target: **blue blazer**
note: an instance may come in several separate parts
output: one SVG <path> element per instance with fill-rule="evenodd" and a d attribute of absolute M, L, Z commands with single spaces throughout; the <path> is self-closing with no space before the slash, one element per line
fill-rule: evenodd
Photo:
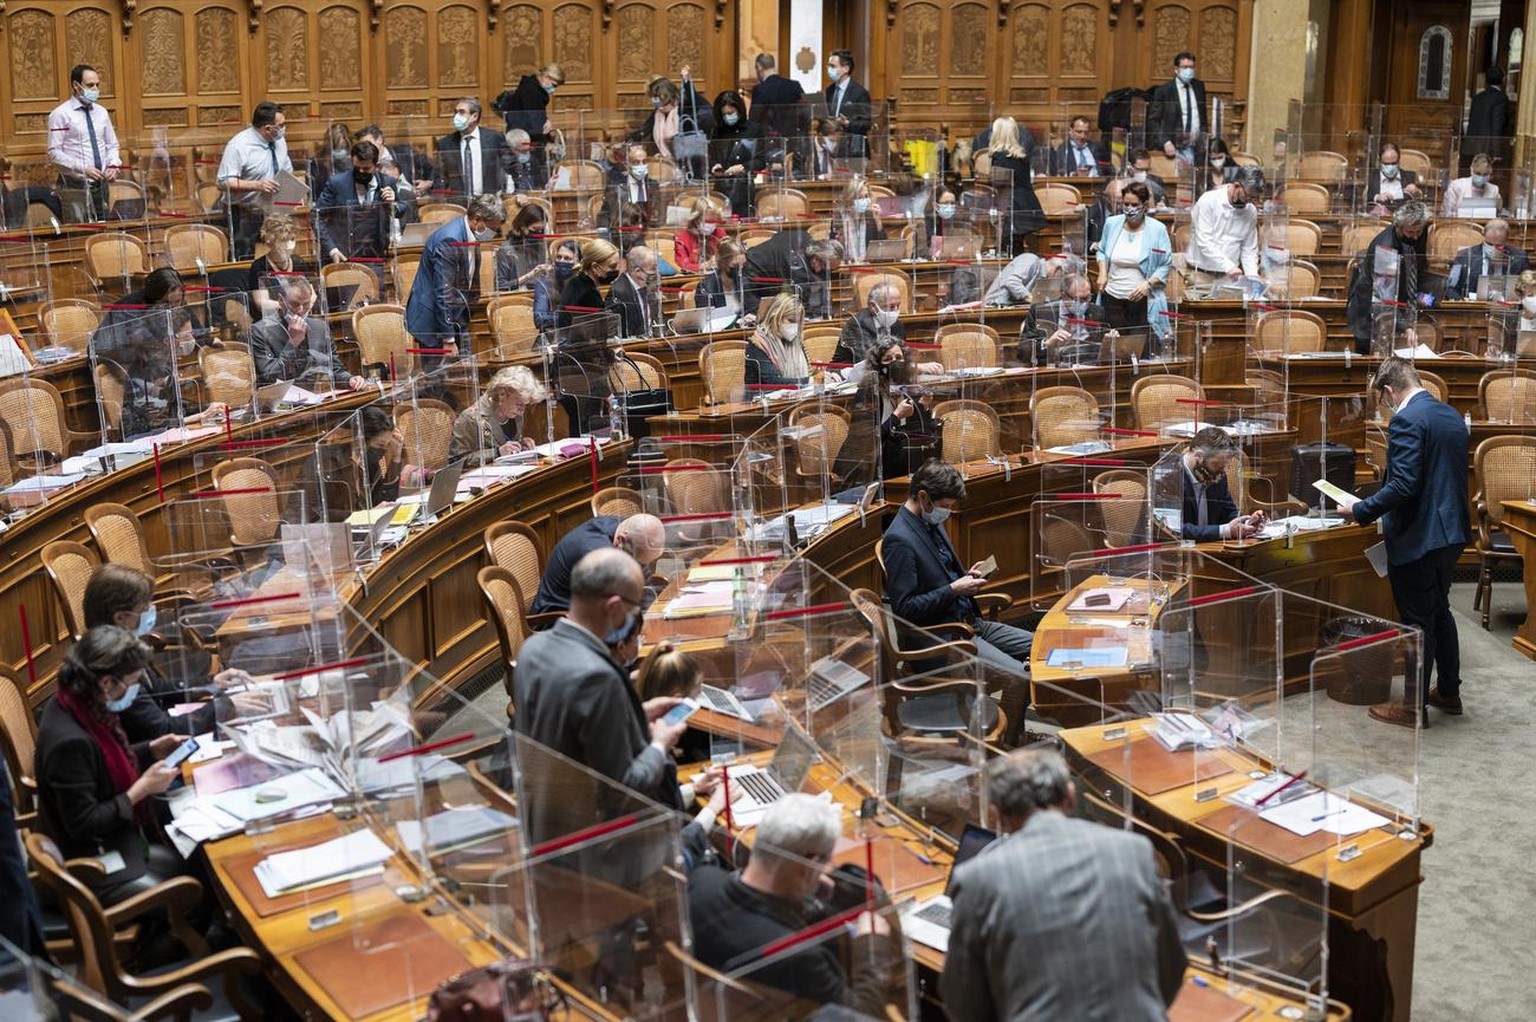
<path fill-rule="evenodd" d="M 1203 542 L 1221 540 L 1220 528 L 1240 515 L 1232 497 L 1225 473 L 1206 489 L 1207 525 L 1198 525 L 1198 497 L 1188 469 L 1181 466 L 1182 476 L 1184 483 L 1182 505 L 1181 538 Z"/>
<path fill-rule="evenodd" d="M 327 262 L 331 248 L 340 249 L 347 258 L 354 254 L 353 233 L 348 227 L 366 213 L 373 213 L 377 219 L 372 226 L 379 251 L 371 254 L 385 255 L 389 239 L 388 222 L 392 213 L 403 221 L 408 217 L 410 207 L 401 197 L 400 189 L 396 188 L 396 203 L 391 207 L 380 202 L 365 210 L 358 198 L 352 170 L 348 169 L 329 178 L 319 192 L 314 211 L 316 235 L 319 242 L 321 264 Z M 376 172 L 373 187 L 380 190 L 388 181 Z"/>
<path fill-rule="evenodd" d="M 893 611 L 899 619 L 919 627 L 958 622 L 977 613 L 974 601 L 956 595 L 950 585 L 959 575 L 946 571 L 942 562 L 942 552 L 927 524 L 903 505 L 884 534 L 882 552 L 886 575 L 885 593 Z M 965 567 L 947 534 L 941 531 L 943 544 L 948 547 L 963 572 Z"/>
<path fill-rule="evenodd" d="M 1166 285 L 1171 265 L 1171 243 L 1166 227 L 1160 222 L 1147 215 L 1139 236 L 1141 251 L 1140 270 L 1149 281 L 1156 280 Z M 1106 219 L 1099 241 L 1097 256 L 1102 272 L 1107 276 L 1109 261 L 1114 248 L 1124 230 L 1125 222 L 1124 213 Z M 1160 314 L 1168 309 L 1166 287 L 1153 287 L 1147 295 L 1148 323 L 1159 337 L 1167 336 L 1170 326 L 1168 318 Z"/>
<path fill-rule="evenodd" d="M 1389 566 L 1406 565 L 1446 546 L 1460 550 L 1471 540 L 1468 498 L 1468 467 L 1469 433 L 1460 414 L 1425 391 L 1418 393 L 1392 417 L 1389 428 L 1387 462 L 1381 489 L 1355 505 L 1352 513 L 1359 524 L 1366 525 L 1382 518 Z"/>
<path fill-rule="evenodd" d="M 470 241 L 465 218 L 456 217 L 433 232 L 424 245 L 420 262 L 406 305 L 405 316 L 407 331 L 423 346 L 435 347 L 440 341 L 468 334 L 471 307 L 478 298 L 478 248 L 467 247 L 463 243 Z"/>

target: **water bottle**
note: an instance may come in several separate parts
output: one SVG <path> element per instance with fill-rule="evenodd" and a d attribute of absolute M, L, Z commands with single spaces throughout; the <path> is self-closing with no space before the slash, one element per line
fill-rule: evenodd
<path fill-rule="evenodd" d="M 610 441 L 615 442 L 623 439 L 624 421 L 619 400 L 616 395 L 610 394 L 608 402 Z"/>
<path fill-rule="evenodd" d="M 747 582 L 744 567 L 739 565 L 734 568 L 732 586 L 732 623 L 728 637 L 732 641 L 744 640 L 748 635 L 749 600 L 747 590 Z"/>

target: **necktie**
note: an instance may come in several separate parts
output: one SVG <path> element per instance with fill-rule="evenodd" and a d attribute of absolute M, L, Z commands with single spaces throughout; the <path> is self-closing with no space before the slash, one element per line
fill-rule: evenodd
<path fill-rule="evenodd" d="M 277 176 L 279 168 L 275 142 L 268 144 L 269 153 L 271 162 L 271 176 L 275 178 Z"/>
<path fill-rule="evenodd" d="M 1083 145 L 1079 145 L 1076 147 L 1078 167 L 1087 168 L 1092 166 L 1088 147 Z"/>
<path fill-rule="evenodd" d="M 844 93 L 844 87 L 840 82 L 836 87 L 836 96 L 833 113 L 835 118 L 840 115 L 840 109 Z"/>
<path fill-rule="evenodd" d="M 1402 300 L 1405 305 L 1403 316 L 1407 322 L 1412 322 L 1416 313 L 1418 292 L 1417 287 L 1418 270 L 1415 252 L 1411 246 L 1401 246 L 1400 257 L 1403 261 L 1402 274 L 1404 289 Z"/>
<path fill-rule="evenodd" d="M 475 195 L 473 157 L 470 137 L 466 136 L 463 142 L 463 150 L 462 163 L 466 198 Z"/>
<path fill-rule="evenodd" d="M 92 154 L 93 166 L 99 170 L 104 168 L 97 135 L 94 129 L 93 114 L 94 104 L 83 104 L 82 108 L 85 118 Z"/>
<path fill-rule="evenodd" d="M 1184 104 L 1184 130 L 1186 134 L 1192 133 L 1193 107 L 1193 98 L 1187 85 L 1180 84 L 1181 91 Z"/>

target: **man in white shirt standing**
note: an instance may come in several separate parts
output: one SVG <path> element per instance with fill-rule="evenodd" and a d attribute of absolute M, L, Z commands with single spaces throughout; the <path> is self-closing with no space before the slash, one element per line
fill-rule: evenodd
<path fill-rule="evenodd" d="M 50 162 L 59 169 L 59 189 L 84 189 L 87 198 L 84 216 L 86 220 L 95 221 L 104 219 L 109 209 L 109 183 L 119 174 L 119 148 L 116 134 L 108 111 L 99 105 L 101 75 L 89 65 L 81 64 L 72 68 L 70 74 L 70 98 L 53 110 L 48 117 L 49 136 L 48 153 Z"/>
<path fill-rule="evenodd" d="M 1205 137 L 1212 129 L 1206 113 L 1206 84 L 1195 76 L 1195 56 L 1189 52 L 1181 52 L 1174 58 L 1174 78 L 1153 88 L 1149 100 L 1147 147 L 1162 150 L 1167 157 L 1180 159 L 1187 163 L 1203 162 Z"/>
<path fill-rule="evenodd" d="M 285 140 L 285 116 L 279 104 L 264 100 L 255 107 L 250 126 L 233 136 L 226 145 L 217 174 L 217 184 L 227 192 L 231 223 L 232 257 L 236 260 L 250 259 L 272 198 L 279 190 L 278 174 L 285 172 L 292 173 L 293 167 Z"/>
<path fill-rule="evenodd" d="M 1216 287 L 1225 282 L 1237 283 L 1245 276 L 1257 277 L 1259 272 L 1257 212 L 1252 203 L 1261 197 L 1264 187 L 1263 174 L 1258 168 L 1244 167 L 1234 182 L 1208 191 L 1197 200 L 1192 209 L 1191 233 L 1186 257 L 1187 271 L 1186 297 L 1211 298 Z"/>
<path fill-rule="evenodd" d="M 1442 205 L 1442 217 L 1456 217 L 1462 215 L 1462 205 L 1469 200 L 1475 200 L 1488 211 L 1483 213 L 1484 217 L 1497 214 L 1500 195 L 1498 186 L 1489 180 L 1493 161 L 1485 154 L 1479 153 L 1472 158 L 1469 177 L 1453 179 L 1446 188 Z"/>

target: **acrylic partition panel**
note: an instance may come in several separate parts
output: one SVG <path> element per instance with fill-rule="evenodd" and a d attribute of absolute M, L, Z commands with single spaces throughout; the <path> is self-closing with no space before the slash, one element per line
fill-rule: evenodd
<path fill-rule="evenodd" d="M 543 352 L 545 371 L 544 375 L 566 424 L 565 436 L 577 438 L 624 426 L 623 410 L 610 385 L 610 372 L 615 363 L 620 323 L 619 316 L 597 309 L 569 307 L 562 312 L 562 319 L 569 315 L 569 324 L 545 332 L 547 343 Z M 555 416 L 552 412 L 549 418 L 551 426 L 550 443 L 557 442 Z"/>

